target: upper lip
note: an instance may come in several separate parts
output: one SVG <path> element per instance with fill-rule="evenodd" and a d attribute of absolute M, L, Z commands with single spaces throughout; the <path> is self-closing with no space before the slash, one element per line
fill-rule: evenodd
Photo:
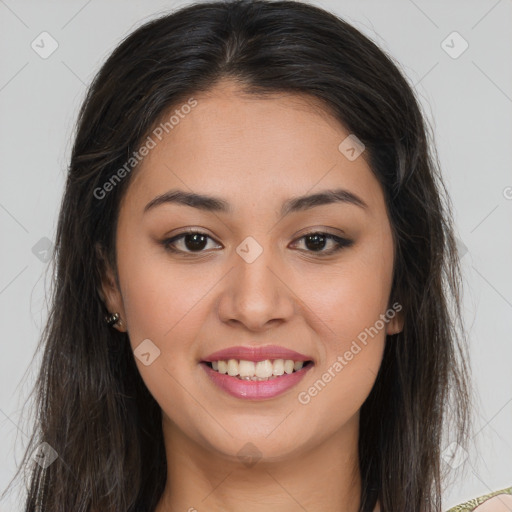
<path fill-rule="evenodd" d="M 230 347 L 212 353 L 201 361 L 208 362 L 233 359 L 242 360 L 255 361 L 253 362 L 262 361 L 268 359 L 288 359 L 296 361 L 312 361 L 312 357 L 300 353 L 277 345 L 268 345 L 266 346 L 253 347 L 239 346 Z"/>

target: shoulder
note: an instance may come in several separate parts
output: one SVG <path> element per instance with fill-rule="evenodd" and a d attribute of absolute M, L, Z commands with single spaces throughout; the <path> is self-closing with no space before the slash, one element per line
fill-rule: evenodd
<path fill-rule="evenodd" d="M 475 498 L 451 508 L 446 512 L 508 512 L 512 510 L 512 487 L 503 489 Z"/>

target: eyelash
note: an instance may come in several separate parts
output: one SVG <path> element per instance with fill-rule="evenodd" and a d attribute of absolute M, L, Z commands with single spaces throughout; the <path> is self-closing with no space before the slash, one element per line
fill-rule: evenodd
<path fill-rule="evenodd" d="M 353 244 L 353 240 L 342 238 L 329 233 L 325 233 L 320 231 L 313 231 L 303 235 L 296 240 L 301 240 L 309 236 L 316 235 L 323 235 L 326 239 L 334 241 L 336 245 L 334 248 L 328 251 L 321 250 L 317 251 L 306 250 L 305 252 L 311 253 L 320 257 L 326 257 L 338 252 L 345 248 L 349 247 Z M 191 256 L 198 255 L 206 251 L 203 250 L 199 251 L 184 251 L 172 247 L 172 244 L 188 235 L 203 235 L 212 240 L 214 239 L 202 231 L 189 230 L 174 237 L 161 241 L 161 243 L 167 251 L 174 253 L 179 253 L 186 256 Z"/>

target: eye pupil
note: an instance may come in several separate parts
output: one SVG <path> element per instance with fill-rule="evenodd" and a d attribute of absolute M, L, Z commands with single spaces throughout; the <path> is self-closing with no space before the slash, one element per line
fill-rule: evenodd
<path fill-rule="evenodd" d="M 325 246 L 326 236 L 321 234 L 313 234 L 306 236 L 305 241 L 306 246 L 314 251 L 317 250 L 322 250 Z M 309 241 L 313 241 L 313 244 L 310 244 Z"/>
<path fill-rule="evenodd" d="M 207 240 L 206 242 L 207 236 L 200 234 L 197 233 L 185 235 L 184 240 L 187 249 L 192 251 L 196 250 L 200 251 L 206 246 Z M 192 244 L 188 243 L 192 238 Z M 203 239 L 200 241 L 198 240 Z"/>

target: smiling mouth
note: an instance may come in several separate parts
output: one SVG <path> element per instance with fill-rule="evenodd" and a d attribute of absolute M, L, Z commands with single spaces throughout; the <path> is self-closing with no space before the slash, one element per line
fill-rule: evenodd
<path fill-rule="evenodd" d="M 308 368 L 314 364 L 312 360 L 302 361 L 296 361 L 289 359 L 283 359 L 267 360 L 255 362 L 245 360 L 229 359 L 209 362 L 204 360 L 200 363 L 207 366 L 217 373 L 226 374 L 239 380 L 252 381 L 265 381 L 277 379 L 281 377 L 295 373 L 303 369 Z"/>

